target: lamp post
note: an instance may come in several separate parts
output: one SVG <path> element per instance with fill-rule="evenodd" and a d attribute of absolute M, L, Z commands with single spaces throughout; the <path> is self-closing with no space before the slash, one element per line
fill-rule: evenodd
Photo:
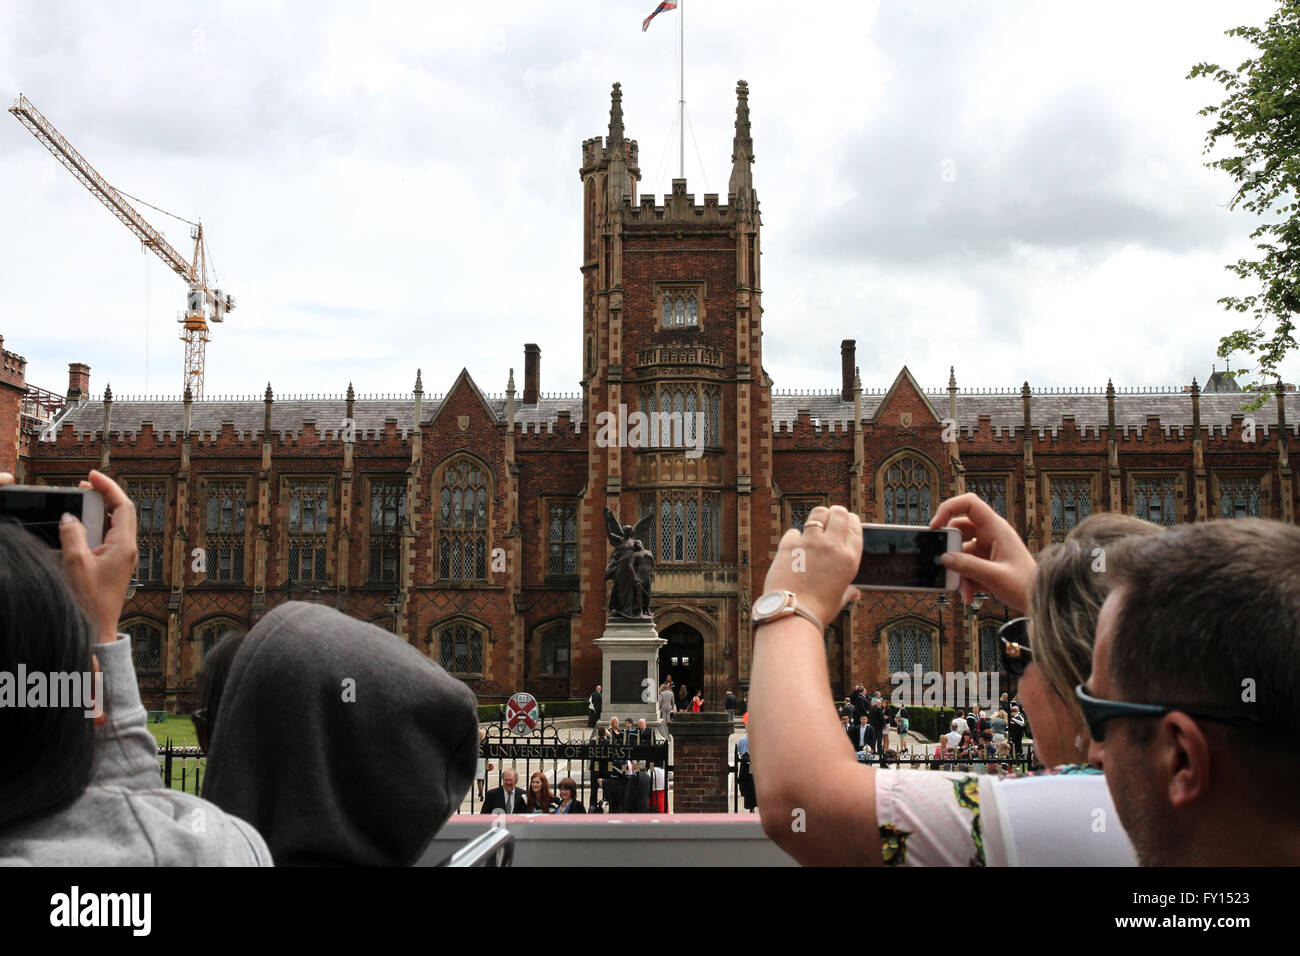
<path fill-rule="evenodd" d="M 392 630 L 395 635 L 397 632 L 397 615 L 402 603 L 400 595 L 397 589 L 395 589 L 385 603 L 385 606 L 392 616 Z"/>
<path fill-rule="evenodd" d="M 943 674 L 943 646 L 945 642 L 945 632 L 944 615 L 950 603 L 945 593 L 940 593 L 935 603 L 939 612 L 938 618 L 939 636 L 939 653 L 938 670 L 941 675 Z"/>

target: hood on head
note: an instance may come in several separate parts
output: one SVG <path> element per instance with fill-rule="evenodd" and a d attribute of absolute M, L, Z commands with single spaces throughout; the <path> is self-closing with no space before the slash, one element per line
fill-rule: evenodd
<path fill-rule="evenodd" d="M 478 748 L 476 701 L 469 688 L 394 634 L 324 606 L 291 601 L 270 611 L 247 635 L 231 667 L 211 743 L 203 796 L 251 824 L 266 838 L 276 865 L 406 865 L 414 862 L 466 794 L 474 777 Z"/>

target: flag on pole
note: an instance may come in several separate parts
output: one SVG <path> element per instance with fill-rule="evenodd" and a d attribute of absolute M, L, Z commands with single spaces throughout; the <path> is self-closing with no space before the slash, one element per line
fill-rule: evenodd
<path fill-rule="evenodd" d="M 643 22 L 641 31 L 646 32 L 652 20 L 662 12 L 674 10 L 677 8 L 677 3 L 672 0 L 663 0 L 655 9 Z"/>

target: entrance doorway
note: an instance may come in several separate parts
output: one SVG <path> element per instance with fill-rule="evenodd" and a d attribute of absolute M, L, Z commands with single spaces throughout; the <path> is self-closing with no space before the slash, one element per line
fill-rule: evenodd
<path fill-rule="evenodd" d="M 703 638 L 699 631 L 684 622 L 678 622 L 667 627 L 659 635 L 668 642 L 659 650 L 659 683 L 664 683 L 672 676 L 674 694 L 678 694 L 681 686 L 685 685 L 688 689 L 687 702 L 703 685 L 704 668 L 703 663 Z"/>

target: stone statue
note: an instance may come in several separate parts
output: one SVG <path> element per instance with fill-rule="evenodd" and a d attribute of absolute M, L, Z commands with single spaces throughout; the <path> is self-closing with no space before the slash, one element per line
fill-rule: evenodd
<path fill-rule="evenodd" d="M 642 540 L 653 527 L 654 512 L 642 518 L 634 525 L 622 525 L 612 511 L 606 507 L 605 519 L 609 540 L 613 547 L 604 578 L 613 582 L 608 609 L 608 620 L 652 621 L 650 602 L 653 578 L 654 556 L 645 546 Z"/>

